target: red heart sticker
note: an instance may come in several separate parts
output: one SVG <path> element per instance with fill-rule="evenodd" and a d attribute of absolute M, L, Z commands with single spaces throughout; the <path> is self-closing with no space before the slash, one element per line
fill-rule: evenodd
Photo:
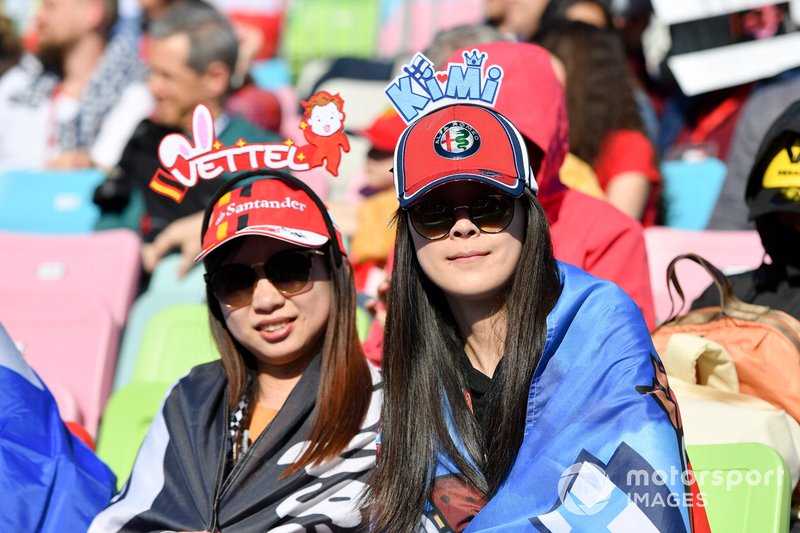
<path fill-rule="evenodd" d="M 444 83 L 448 78 L 448 74 L 444 72 L 437 72 L 436 75 L 437 80 L 441 83 Z"/>

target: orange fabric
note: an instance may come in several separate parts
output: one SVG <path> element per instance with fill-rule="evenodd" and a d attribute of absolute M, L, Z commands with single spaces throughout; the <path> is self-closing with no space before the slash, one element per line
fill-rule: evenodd
<path fill-rule="evenodd" d="M 784 410 L 800 422 L 800 364 L 796 348 L 791 339 L 772 326 L 759 322 L 727 317 L 696 324 L 665 324 L 652 333 L 653 341 L 658 354 L 663 352 L 672 333 L 685 333 L 698 335 L 722 345 L 730 354 L 740 381 L 740 392 L 760 398 Z M 800 340 L 800 322 L 788 315 L 772 309 L 771 316 L 777 322 L 781 322 L 785 331 L 793 331 L 794 338 Z M 709 308 L 688 313 L 696 316 Z"/>
<path fill-rule="evenodd" d="M 256 403 L 254 409 L 248 430 L 250 440 L 255 441 L 271 422 L 277 414 L 278 410 L 268 408 L 259 403 Z"/>

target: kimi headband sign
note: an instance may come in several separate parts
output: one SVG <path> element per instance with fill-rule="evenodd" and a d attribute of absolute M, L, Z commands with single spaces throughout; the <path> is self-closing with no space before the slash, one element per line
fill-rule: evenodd
<path fill-rule="evenodd" d="M 460 63 L 449 63 L 446 72 L 436 72 L 433 64 L 423 53 L 417 53 L 402 70 L 405 74 L 397 76 L 385 89 L 385 93 L 399 114 L 407 124 L 433 109 L 456 103 L 471 103 L 487 106 L 494 106 L 499 92 L 504 74 L 502 67 L 498 65 L 484 65 L 488 57 L 488 53 L 474 50 L 463 52 L 464 61 Z"/>
<path fill-rule="evenodd" d="M 337 94 L 333 95 L 325 91 L 320 91 L 303 103 L 304 117 L 299 126 L 306 141 L 305 145 L 297 145 L 291 138 L 281 142 L 251 144 L 240 138 L 234 146 L 226 147 L 215 137 L 214 121 L 209 108 L 199 104 L 194 111 L 192 125 L 192 140 L 179 133 L 169 134 L 161 141 L 158 154 L 161 166 L 152 178 L 149 185 L 154 192 L 181 203 L 189 189 L 195 186 L 201 180 L 212 180 L 224 174 L 248 170 L 268 169 L 300 172 L 324 166 L 327 172 L 337 177 L 342 152 L 350 152 L 349 142 L 343 131 L 345 115 L 343 110 L 344 100 Z"/>

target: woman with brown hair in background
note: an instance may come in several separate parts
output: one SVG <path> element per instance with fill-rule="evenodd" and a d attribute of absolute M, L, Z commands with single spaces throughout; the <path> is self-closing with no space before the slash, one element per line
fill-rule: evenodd
<path fill-rule="evenodd" d="M 570 125 L 570 149 L 577 156 L 591 164 L 609 202 L 626 214 L 648 226 L 656 223 L 658 195 L 660 191 L 661 179 L 657 166 L 655 149 L 645 133 L 643 121 L 634 94 L 633 78 L 627 70 L 622 43 L 615 33 L 580 22 L 563 22 L 543 31 L 540 43 L 563 62 L 566 72 L 567 107 Z"/>

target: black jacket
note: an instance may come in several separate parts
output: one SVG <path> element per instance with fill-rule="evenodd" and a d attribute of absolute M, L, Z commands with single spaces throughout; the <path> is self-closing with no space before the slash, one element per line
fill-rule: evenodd
<path fill-rule="evenodd" d="M 382 395 L 379 373 L 373 369 L 373 396 L 363 426 L 339 460 L 327 462 L 280 479 L 281 472 L 299 456 L 309 429 L 320 373 L 319 356 L 310 365 L 271 424 L 245 453 L 234 468 L 226 473 L 226 457 L 230 450 L 229 421 L 226 380 L 219 361 L 196 367 L 169 391 L 161 411 L 156 416 L 137 457 L 130 479 L 107 509 L 98 515 L 90 528 L 91 532 L 195 531 L 262 532 L 285 526 L 291 531 L 323 525 L 335 532 L 349 532 L 363 529 L 355 503 L 363 491 L 365 479 L 375 464 L 377 435 Z"/>

